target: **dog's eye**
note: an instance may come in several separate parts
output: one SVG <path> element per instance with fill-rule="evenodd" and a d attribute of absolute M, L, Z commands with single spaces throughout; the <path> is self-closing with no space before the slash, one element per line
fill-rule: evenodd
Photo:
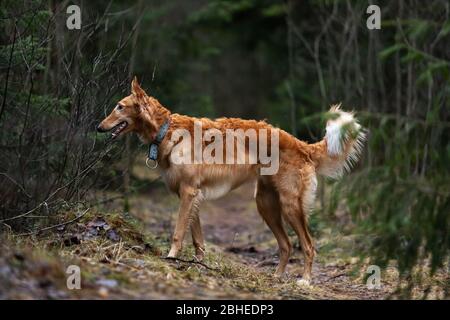
<path fill-rule="evenodd" d="M 123 107 L 121 105 L 117 105 L 117 107 L 116 107 L 118 111 L 122 111 Z"/>

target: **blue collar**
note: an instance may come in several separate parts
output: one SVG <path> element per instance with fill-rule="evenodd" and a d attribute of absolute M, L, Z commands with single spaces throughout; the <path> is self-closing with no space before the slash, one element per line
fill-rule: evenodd
<path fill-rule="evenodd" d="M 158 147 L 164 138 L 169 128 L 170 122 L 169 118 L 159 129 L 159 130 L 155 138 L 149 146 L 148 157 L 151 160 L 156 161 L 158 156 Z"/>

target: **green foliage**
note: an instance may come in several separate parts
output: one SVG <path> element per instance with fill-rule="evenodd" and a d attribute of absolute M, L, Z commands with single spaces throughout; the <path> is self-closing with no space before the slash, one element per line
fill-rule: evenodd
<path fill-rule="evenodd" d="M 359 227 L 375 236 L 373 245 L 375 261 L 385 267 L 392 258 L 397 260 L 400 271 L 407 274 L 415 266 L 425 259 L 430 258 L 432 273 L 438 268 L 443 267 L 449 254 L 450 240 L 449 228 L 450 222 L 450 202 L 448 184 L 444 180 L 431 181 L 421 178 L 402 179 L 395 170 L 381 167 L 360 172 L 350 181 L 346 180 L 347 196 L 348 205 L 355 218 L 362 216 Z"/>
<path fill-rule="evenodd" d="M 41 71 L 45 69 L 43 62 L 47 51 L 47 48 L 41 46 L 38 39 L 31 36 L 28 36 L 22 39 L 18 39 L 14 46 L 15 46 L 11 60 L 12 65 L 16 65 L 21 67 L 25 69 L 31 65 L 37 70 L 35 71 Z M 5 66 L 9 64 L 10 54 L 13 45 L 11 43 L 10 45 L 0 46 L 0 65 Z"/>
<path fill-rule="evenodd" d="M 386 266 L 391 259 L 395 259 L 403 275 L 409 276 L 413 267 L 429 259 L 432 272 L 444 266 L 448 259 L 450 244 L 450 192 L 448 164 L 450 160 L 449 146 L 447 138 L 450 130 L 448 125 L 435 116 L 441 112 L 443 107 L 437 104 L 427 114 L 427 120 L 423 121 L 379 115 L 365 114 L 364 122 L 371 123 L 370 137 L 368 143 L 369 155 L 372 151 L 372 165 L 340 182 L 331 197 L 330 210 L 336 209 L 340 196 L 344 194 L 350 211 L 364 233 L 375 236 L 371 250 L 375 263 Z M 435 147 L 431 148 L 432 143 Z"/>
<path fill-rule="evenodd" d="M 379 54 L 380 59 L 386 59 L 390 57 L 391 55 L 404 48 L 405 48 L 405 45 L 402 43 L 398 43 L 383 49 Z"/>
<path fill-rule="evenodd" d="M 284 16 L 286 14 L 286 10 L 285 5 L 281 4 L 272 4 L 267 7 L 262 9 L 261 12 L 263 16 L 270 17 Z"/>
<path fill-rule="evenodd" d="M 256 6 L 257 1 L 253 0 L 241 0 L 237 1 L 227 0 L 222 0 L 220 1 L 211 1 L 203 8 L 197 12 L 191 15 L 192 22 L 209 22 L 213 21 L 218 22 L 228 23 L 232 21 L 234 15 L 247 10 Z"/>
<path fill-rule="evenodd" d="M 420 40 L 424 39 L 432 27 L 432 23 L 431 21 L 423 20 L 413 20 L 408 26 L 408 28 L 406 32 L 411 40 Z"/>

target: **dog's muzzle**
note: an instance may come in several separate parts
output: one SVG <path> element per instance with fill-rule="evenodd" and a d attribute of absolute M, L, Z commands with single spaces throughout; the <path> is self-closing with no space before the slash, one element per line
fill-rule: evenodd
<path fill-rule="evenodd" d="M 100 126 L 102 125 L 98 125 L 96 129 L 98 132 L 103 133 L 109 131 L 105 129 Z"/>

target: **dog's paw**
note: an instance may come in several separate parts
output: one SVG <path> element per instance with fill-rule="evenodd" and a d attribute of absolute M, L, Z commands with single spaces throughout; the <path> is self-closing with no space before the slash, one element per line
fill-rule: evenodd
<path fill-rule="evenodd" d="M 300 279 L 297 281 L 297 285 L 304 288 L 311 288 L 313 287 L 310 282 L 310 280 L 306 279 Z"/>
<path fill-rule="evenodd" d="M 193 256 L 194 260 L 194 261 L 201 262 L 202 262 L 204 258 L 204 254 L 197 254 Z"/>
<path fill-rule="evenodd" d="M 205 249 L 201 248 L 197 248 L 194 256 L 193 257 L 195 261 L 199 262 L 203 261 L 205 254 Z"/>
<path fill-rule="evenodd" d="M 177 251 L 173 250 L 170 250 L 170 251 L 167 256 L 166 258 L 170 258 L 168 259 L 172 258 L 172 259 L 176 258 L 177 254 Z"/>

